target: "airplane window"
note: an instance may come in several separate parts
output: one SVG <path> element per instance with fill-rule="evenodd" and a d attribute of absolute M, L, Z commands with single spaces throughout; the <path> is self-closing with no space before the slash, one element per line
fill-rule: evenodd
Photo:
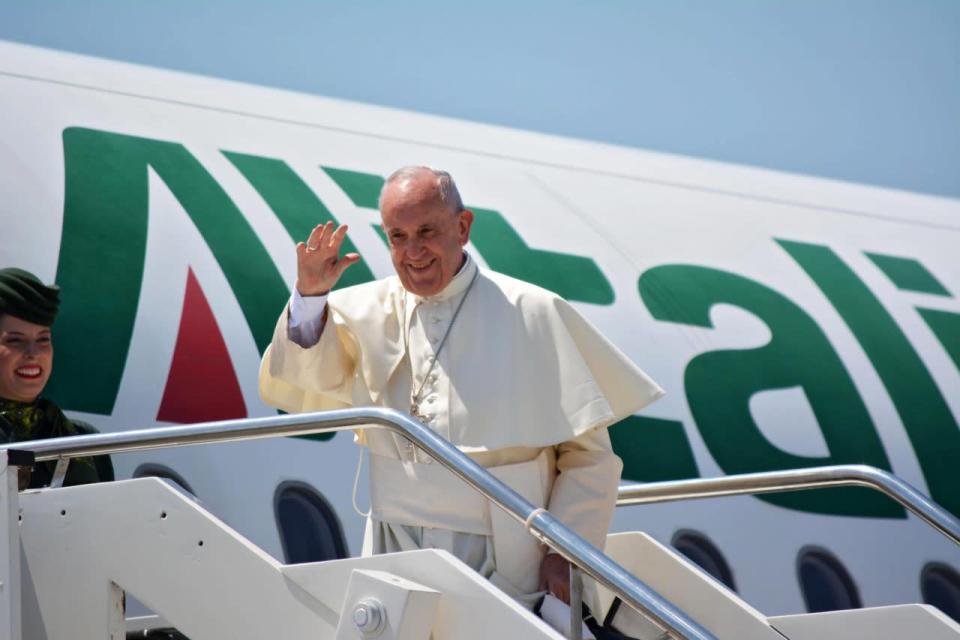
<path fill-rule="evenodd" d="M 928 563 L 921 572 L 921 593 L 925 603 L 936 607 L 955 620 L 960 622 L 960 574 L 950 566 L 940 563 Z"/>
<path fill-rule="evenodd" d="M 172 469 L 164 465 L 156 463 L 144 463 L 137 467 L 132 476 L 133 478 L 150 477 L 156 477 L 167 481 L 172 484 L 175 488 L 184 492 L 192 497 L 196 497 L 196 493 L 183 477 Z"/>
<path fill-rule="evenodd" d="M 674 534 L 672 544 L 679 552 L 730 589 L 736 591 L 733 575 L 731 570 L 722 553 L 704 534 L 691 530 L 680 530 Z"/>
<path fill-rule="evenodd" d="M 312 487 L 304 483 L 294 482 L 285 482 L 278 487 L 275 499 L 275 510 L 285 561 L 290 564 L 318 561 L 349 557 L 341 526 L 335 512 L 326 499 Z"/>
<path fill-rule="evenodd" d="M 860 608 L 862 604 L 857 588 L 849 573 L 836 557 L 825 549 L 809 547 L 801 550 L 798 557 L 797 570 L 803 596 L 808 612 L 812 613 L 847 609 Z"/>

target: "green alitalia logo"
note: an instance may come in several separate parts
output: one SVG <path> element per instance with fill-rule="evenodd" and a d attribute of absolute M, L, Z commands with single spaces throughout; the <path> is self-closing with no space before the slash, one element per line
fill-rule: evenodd
<path fill-rule="evenodd" d="M 270 255 L 235 202 L 183 144 L 86 128 L 67 128 L 63 133 L 65 172 L 64 219 L 57 280 L 66 293 L 58 325 L 58 367 L 48 392 L 67 409 L 109 415 L 116 402 L 141 299 L 149 215 L 148 179 L 151 170 L 177 199 L 216 259 L 261 353 L 269 344 L 277 314 L 291 293 Z M 789 297 L 743 274 L 691 264 L 663 264 L 638 274 L 636 293 L 655 322 L 710 328 L 710 310 L 716 305 L 734 305 L 765 323 L 772 337 L 760 348 L 709 350 L 693 357 L 684 370 L 684 391 L 695 425 L 711 455 L 727 474 L 843 463 L 862 463 L 891 468 L 875 424 L 842 359 L 816 321 Z M 852 268 L 829 246 L 773 237 L 770 241 L 824 294 L 867 355 L 905 427 L 933 498 L 960 516 L 960 497 L 951 473 L 960 460 L 960 428 L 928 368 L 889 311 Z M 593 305 L 613 305 L 616 295 L 607 277 L 592 258 L 528 245 L 500 211 L 471 205 L 477 217 L 470 241 L 490 268 L 550 289 L 570 300 Z M 700 475 L 682 421 L 633 416 L 611 430 L 614 446 L 625 462 L 624 477 L 644 481 Z M 337 217 L 284 160 L 221 150 L 223 155 L 262 198 L 294 242 L 307 236 L 314 225 Z M 780 449 L 764 436 L 750 413 L 749 398 L 760 391 L 800 388 L 813 411 L 829 453 L 824 456 L 799 456 Z M 906 517 L 901 508 L 882 496 L 856 489 L 769 495 L 761 498 L 782 507 L 815 513 L 890 518 Z M 899 290 L 952 298 L 951 292 L 915 257 L 867 253 L 870 262 Z M 383 177 L 353 168 L 318 166 L 357 207 L 375 209 Z M 916 307 L 916 312 L 955 365 L 960 369 L 960 313 Z M 189 320 L 216 333 L 216 325 L 194 280 L 189 281 L 181 331 Z M 348 271 L 339 286 L 349 286 L 374 279 L 370 267 L 363 260 Z M 171 414 L 187 422 L 191 414 L 181 408 Z M 168 397 L 176 400 L 175 386 L 168 385 Z M 170 379 L 178 365 L 175 352 Z"/>

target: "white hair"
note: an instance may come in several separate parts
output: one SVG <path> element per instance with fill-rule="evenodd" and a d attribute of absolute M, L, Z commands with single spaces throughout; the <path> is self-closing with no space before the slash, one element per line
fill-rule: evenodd
<path fill-rule="evenodd" d="M 378 200 L 378 207 L 382 210 L 383 195 L 389 185 L 395 182 L 412 179 L 425 170 L 433 175 L 437 181 L 436 185 L 442 201 L 450 207 L 452 213 L 456 214 L 464 209 L 463 202 L 453 178 L 448 172 L 430 167 L 413 165 L 403 167 L 393 172 L 385 181 Z"/>

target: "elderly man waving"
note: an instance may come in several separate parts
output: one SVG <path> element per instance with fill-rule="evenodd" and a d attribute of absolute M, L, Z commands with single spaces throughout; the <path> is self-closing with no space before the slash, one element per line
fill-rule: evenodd
<path fill-rule="evenodd" d="M 448 173 L 424 167 L 406 167 L 388 177 L 380 197 L 382 227 L 388 239 L 396 276 L 330 292 L 344 271 L 360 257 L 356 254 L 338 255 L 347 227 L 319 226 L 297 247 L 298 277 L 290 305 L 282 314 L 260 369 L 260 391 L 266 402 L 290 412 L 379 405 L 414 415 L 536 505 L 545 507 L 601 550 L 611 520 L 622 463 L 612 451 L 606 427 L 657 399 L 664 392 L 559 296 L 535 286 L 480 268 L 465 250 L 473 220 Z M 548 553 L 513 520 L 401 438 L 381 429 L 358 433 L 358 442 L 369 448 L 371 510 L 364 542 L 364 553 L 382 553 L 425 548 L 445 549 L 529 607 L 546 589 L 568 602 L 568 565 L 559 555 Z"/>

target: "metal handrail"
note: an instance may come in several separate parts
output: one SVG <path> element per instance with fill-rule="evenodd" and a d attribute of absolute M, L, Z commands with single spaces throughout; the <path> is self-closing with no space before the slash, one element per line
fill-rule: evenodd
<path fill-rule="evenodd" d="M 847 486 L 865 487 L 879 491 L 896 501 L 954 542 L 960 545 L 960 521 L 932 500 L 908 483 L 889 472 L 867 465 L 836 465 L 792 470 L 743 474 L 722 477 L 624 485 L 619 488 L 617 506 L 622 506 L 684 500 Z"/>
<path fill-rule="evenodd" d="M 332 411 L 226 421 L 22 442 L 0 446 L 0 450 L 13 449 L 32 451 L 37 461 L 64 461 L 78 457 L 201 444 L 309 434 L 372 427 L 387 428 L 407 438 L 525 526 L 528 531 L 541 542 L 548 545 L 637 610 L 642 611 L 677 637 L 695 640 L 716 640 L 712 634 L 648 586 L 574 532 L 546 510 L 536 507 L 449 442 L 419 422 L 394 410 L 381 408 L 355 408 Z"/>

